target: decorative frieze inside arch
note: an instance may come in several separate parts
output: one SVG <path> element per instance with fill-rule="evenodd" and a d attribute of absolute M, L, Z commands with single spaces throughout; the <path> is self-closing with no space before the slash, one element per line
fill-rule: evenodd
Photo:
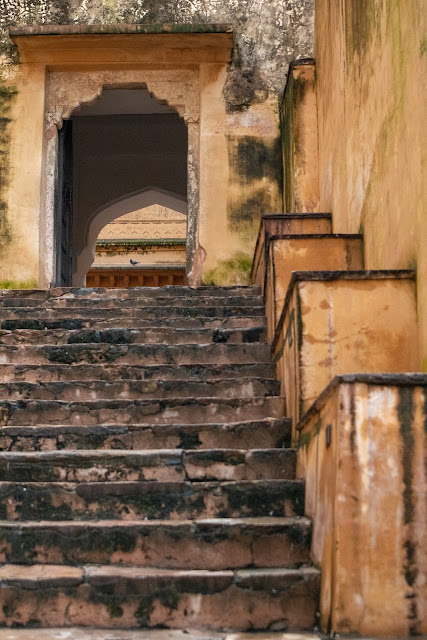
<path fill-rule="evenodd" d="M 194 267 L 198 246 L 199 172 L 200 159 L 199 142 L 200 91 L 198 69 L 128 70 L 112 70 L 99 71 L 52 71 L 47 74 L 46 90 L 44 162 L 44 181 L 42 186 L 41 251 L 44 286 L 53 286 L 55 277 L 55 188 L 58 169 L 58 131 L 62 126 L 63 120 L 68 118 L 82 106 L 93 104 L 101 95 L 104 89 L 131 89 L 146 88 L 156 100 L 167 104 L 183 118 L 188 128 L 188 185 L 187 202 L 188 206 L 187 227 L 187 277 L 190 285 L 199 285 L 200 276 Z"/>
<path fill-rule="evenodd" d="M 168 193 L 158 189 L 150 188 L 123 198 L 119 201 L 112 203 L 100 211 L 96 212 L 88 222 L 85 232 L 85 248 L 81 254 L 77 257 L 75 273 L 73 275 L 73 286 L 85 286 L 85 277 L 88 270 L 94 261 L 97 237 L 102 229 L 110 222 L 128 213 L 141 209 L 149 207 L 156 204 L 182 214 L 187 215 L 187 202 L 175 194 Z"/>

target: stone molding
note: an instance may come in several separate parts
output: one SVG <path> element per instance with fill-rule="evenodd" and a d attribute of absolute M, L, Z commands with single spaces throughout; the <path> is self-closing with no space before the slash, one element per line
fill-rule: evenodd
<path fill-rule="evenodd" d="M 101 95 L 104 89 L 125 88 L 146 88 L 154 98 L 162 102 L 164 101 L 173 109 L 188 123 L 199 122 L 200 106 L 199 76 L 198 71 L 186 70 L 113 70 L 96 72 L 74 71 L 49 72 L 47 83 L 46 114 L 46 130 L 54 126 L 61 128 L 63 119 L 69 118 L 74 111 L 84 106 L 93 104 Z"/>

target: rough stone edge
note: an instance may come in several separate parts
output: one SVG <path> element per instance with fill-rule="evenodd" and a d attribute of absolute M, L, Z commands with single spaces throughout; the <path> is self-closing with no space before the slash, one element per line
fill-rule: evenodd
<path fill-rule="evenodd" d="M 271 347 L 271 353 L 274 354 L 279 339 L 287 309 L 289 305 L 293 290 L 298 282 L 311 281 L 332 282 L 338 280 L 357 280 L 361 281 L 370 280 L 385 280 L 389 279 L 400 280 L 406 279 L 415 281 L 417 273 L 413 270 L 405 270 L 365 270 L 343 271 L 293 271 L 291 278 L 286 294 L 280 317 L 275 332 Z"/>
<path fill-rule="evenodd" d="M 370 373 L 348 374 L 342 374 L 335 376 L 302 417 L 296 426 L 296 431 L 301 431 L 312 416 L 318 412 L 335 389 L 341 384 L 354 384 L 358 383 L 371 385 L 384 386 L 393 386 L 422 387 L 427 390 L 427 373 L 414 372 L 408 373 Z"/>

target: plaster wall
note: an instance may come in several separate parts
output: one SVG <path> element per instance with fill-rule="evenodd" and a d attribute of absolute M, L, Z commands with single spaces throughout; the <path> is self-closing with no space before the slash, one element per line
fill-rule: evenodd
<path fill-rule="evenodd" d="M 334 233 L 364 233 L 365 263 L 367 269 L 417 268 L 418 319 L 420 330 L 419 366 L 427 371 L 427 254 L 425 247 L 427 224 L 425 193 L 427 133 L 424 91 L 426 76 L 426 20 L 425 3 L 421 0 L 394 2 L 379 0 L 316 0 L 315 48 L 319 129 L 320 210 L 333 211 Z"/>
<path fill-rule="evenodd" d="M 40 218 L 40 196 L 45 178 L 42 162 L 44 109 L 46 64 L 20 59 L 7 34 L 7 28 L 16 25 L 88 25 L 132 23 L 138 25 L 157 23 L 159 34 L 163 23 L 199 28 L 202 23 L 231 23 L 235 35 L 232 63 L 216 62 L 213 53 L 190 67 L 197 71 L 200 83 L 200 121 L 198 127 L 188 125 L 191 147 L 197 151 L 200 143 L 200 163 L 196 170 L 190 157 L 189 167 L 200 187 L 199 225 L 197 243 L 197 268 L 202 278 L 221 285 L 229 277 L 240 282 L 248 276 L 260 216 L 264 210 L 282 210 L 282 184 L 279 133 L 279 115 L 278 100 L 284 89 L 283 69 L 288 67 L 290 60 L 312 54 L 314 18 L 314 0 L 273 0 L 267 3 L 262 0 L 224 0 L 161 2 L 128 0 L 87 4 L 71 0 L 54 0 L 41 3 L 36 0 L 16 0 L 0 3 L 1 84 L 17 91 L 10 112 L 9 136 L 1 145 L 10 166 L 7 178 L 0 186 L 0 196 L 5 204 L 2 215 L 10 230 L 5 249 L 0 256 L 0 279 L 13 281 L 14 286 L 22 286 L 27 278 L 36 279 L 40 255 L 49 253 L 49 247 L 36 240 L 42 225 Z M 180 68 L 179 61 L 184 60 L 183 66 L 189 68 L 189 53 L 177 51 L 176 56 L 168 59 L 142 55 L 132 64 L 139 69 Z M 72 71 L 86 67 L 101 69 L 97 56 L 71 61 L 65 54 L 57 60 L 56 69 Z M 29 257 L 24 267 L 16 258 L 23 253 Z M 40 284 L 47 284 L 40 275 Z M 127 68 L 120 57 L 122 68 Z"/>

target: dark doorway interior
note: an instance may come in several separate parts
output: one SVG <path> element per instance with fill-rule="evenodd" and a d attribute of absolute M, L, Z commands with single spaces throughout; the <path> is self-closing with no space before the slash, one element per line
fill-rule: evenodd
<path fill-rule="evenodd" d="M 145 189 L 157 189 L 186 199 L 187 189 L 187 163 L 188 141 L 187 127 L 182 119 L 166 105 L 158 103 L 145 89 L 107 89 L 95 104 L 76 111 L 59 132 L 58 171 L 56 190 L 55 232 L 56 244 L 56 286 L 70 286 L 76 277 L 80 257 L 88 246 L 87 230 L 94 218 L 107 207 Z"/>
<path fill-rule="evenodd" d="M 72 258 L 73 218 L 73 125 L 72 120 L 64 120 L 62 128 L 58 131 L 58 170 L 55 195 L 55 286 L 71 286 L 72 278 Z"/>

